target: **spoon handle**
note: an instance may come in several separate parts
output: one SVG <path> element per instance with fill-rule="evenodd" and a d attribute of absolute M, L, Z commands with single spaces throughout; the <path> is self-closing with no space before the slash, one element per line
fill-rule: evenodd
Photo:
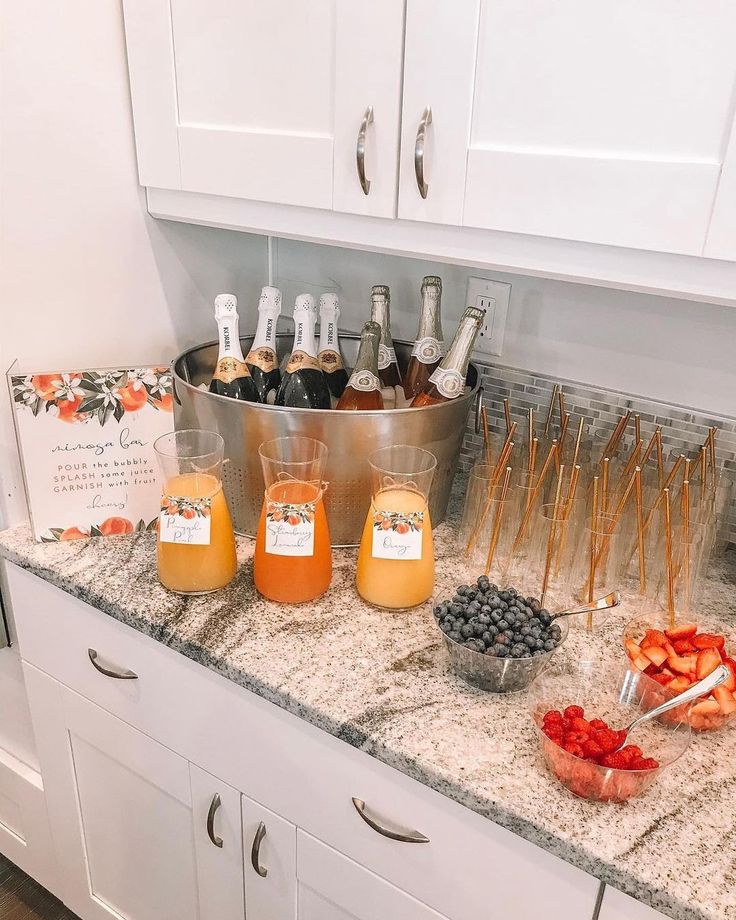
<path fill-rule="evenodd" d="M 690 702 L 709 693 L 728 679 L 730 674 L 729 668 L 722 664 L 706 677 L 689 688 L 685 691 L 651 710 L 644 713 L 632 722 L 627 729 L 627 735 L 638 725 L 655 718 L 672 709 Z"/>

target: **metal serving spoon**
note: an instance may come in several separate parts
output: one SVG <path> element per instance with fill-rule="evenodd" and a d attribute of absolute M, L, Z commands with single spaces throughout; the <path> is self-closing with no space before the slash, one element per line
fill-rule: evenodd
<path fill-rule="evenodd" d="M 574 608 L 552 615 L 552 621 L 562 617 L 600 611 L 613 608 L 617 606 L 621 603 L 621 596 L 618 591 L 614 591 L 598 599 L 579 607 Z"/>
<path fill-rule="evenodd" d="M 624 739 L 615 750 L 620 750 L 627 742 L 632 731 L 641 724 L 656 718 L 670 710 L 706 695 L 726 681 L 730 675 L 730 671 L 728 667 L 722 664 L 706 677 L 671 699 L 637 717 L 624 730 Z"/>

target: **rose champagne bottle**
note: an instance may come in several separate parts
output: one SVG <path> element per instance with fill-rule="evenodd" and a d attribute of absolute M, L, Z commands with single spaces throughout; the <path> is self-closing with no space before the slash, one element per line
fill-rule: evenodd
<path fill-rule="evenodd" d="M 336 406 L 337 410 L 372 410 L 383 409 L 384 405 L 378 373 L 378 355 L 381 333 L 381 328 L 377 323 L 370 321 L 363 326 L 358 354 L 355 365 L 345 389 Z"/>
<path fill-rule="evenodd" d="M 464 391 L 470 356 L 481 324 L 485 315 L 485 310 L 474 307 L 468 307 L 462 316 L 452 343 L 446 355 L 431 376 L 424 390 L 415 397 L 410 406 L 417 407 L 433 405 L 452 400 L 462 395 Z"/>
<path fill-rule="evenodd" d="M 421 288 L 421 311 L 418 331 L 409 362 L 403 381 L 405 399 L 410 400 L 425 389 L 431 375 L 438 366 L 445 352 L 441 320 L 441 304 L 442 282 L 439 276 L 426 276 L 423 280 Z"/>
<path fill-rule="evenodd" d="M 209 388 L 210 392 L 220 395 L 251 402 L 259 402 L 259 394 L 242 353 L 239 337 L 239 319 L 237 309 L 237 297 L 233 294 L 219 294 L 215 299 L 215 317 L 219 332 L 219 347 L 217 364 Z"/>
<path fill-rule="evenodd" d="M 348 382 L 348 375 L 340 347 L 338 331 L 339 305 L 337 294 L 329 293 L 320 296 L 320 330 L 318 359 L 332 396 L 334 400 L 339 400 Z"/>
<path fill-rule="evenodd" d="M 265 403 L 273 400 L 279 387 L 281 378 L 276 351 L 276 336 L 277 324 L 281 309 L 281 292 L 277 287 L 263 286 L 258 307 L 259 317 L 255 336 L 250 350 L 246 358 L 246 363 L 257 388 L 260 401 Z"/>
<path fill-rule="evenodd" d="M 401 389 L 401 377 L 391 334 L 390 323 L 390 293 L 387 285 L 374 285 L 371 294 L 372 307 L 371 320 L 379 324 L 381 331 L 381 338 L 379 346 L 378 367 L 382 388 L 394 391 L 393 395 L 395 403 L 396 389 Z"/>
<path fill-rule="evenodd" d="M 298 408 L 327 409 L 331 407 L 330 392 L 319 364 L 314 332 L 316 323 L 316 310 L 314 298 L 309 294 L 301 294 L 296 299 L 294 311 L 295 334 L 292 351 L 284 371 L 276 399 L 276 405 Z"/>

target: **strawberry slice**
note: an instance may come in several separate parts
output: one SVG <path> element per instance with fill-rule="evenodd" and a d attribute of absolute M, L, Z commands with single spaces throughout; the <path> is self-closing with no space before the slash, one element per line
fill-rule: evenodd
<path fill-rule="evenodd" d="M 689 675 L 691 672 L 691 661 L 687 658 L 675 655 L 667 658 L 666 661 L 667 667 L 674 672 L 683 675 Z"/>
<path fill-rule="evenodd" d="M 655 646 L 663 647 L 667 642 L 667 636 L 661 630 L 648 629 L 645 634 L 644 638 L 640 644 L 642 649 L 643 649 Z"/>
<path fill-rule="evenodd" d="M 723 663 L 729 668 L 731 675 L 723 684 L 724 687 L 732 692 L 736 691 L 736 662 L 730 658 L 724 658 Z"/>
<path fill-rule="evenodd" d="M 724 715 L 729 715 L 736 711 L 736 700 L 730 690 L 726 689 L 725 685 L 721 685 L 713 690 L 713 695 L 718 703 L 721 711 Z"/>
<path fill-rule="evenodd" d="M 673 648 L 678 655 L 683 655 L 688 653 L 695 652 L 698 650 L 690 639 L 682 639 L 673 641 Z"/>
<path fill-rule="evenodd" d="M 669 673 L 660 672 L 652 675 L 652 679 L 661 685 L 665 686 L 669 685 L 673 678 L 671 674 Z"/>
<path fill-rule="evenodd" d="M 627 652 L 632 660 L 634 660 L 641 655 L 642 649 L 639 645 L 632 640 L 626 640 L 625 645 Z"/>
<path fill-rule="evenodd" d="M 698 654 L 697 660 L 696 675 L 699 680 L 703 679 L 714 671 L 721 663 L 721 657 L 719 651 L 714 648 L 706 648 Z"/>
<path fill-rule="evenodd" d="M 662 647 L 658 645 L 654 645 L 646 648 L 642 644 L 642 654 L 648 658 L 655 666 L 660 667 L 668 658 L 666 650 Z"/>
<path fill-rule="evenodd" d="M 725 646 L 725 639 L 722 635 L 703 633 L 693 637 L 691 641 L 697 650 L 703 650 L 707 648 L 715 648 L 719 650 L 723 650 Z"/>
<path fill-rule="evenodd" d="M 666 636 L 672 641 L 680 639 L 689 639 L 697 633 L 697 624 L 691 623 L 685 623 L 670 629 L 666 629 L 665 632 Z"/>
<path fill-rule="evenodd" d="M 642 653 L 633 659 L 633 665 L 640 671 L 646 671 L 651 663 L 649 659 Z"/>
<path fill-rule="evenodd" d="M 697 702 L 692 706 L 691 713 L 701 716 L 709 716 L 720 712 L 720 705 L 715 699 L 708 699 Z"/>
<path fill-rule="evenodd" d="M 667 685 L 669 689 L 676 693 L 680 693 L 689 688 L 691 684 L 688 677 L 681 675 L 670 681 Z"/>

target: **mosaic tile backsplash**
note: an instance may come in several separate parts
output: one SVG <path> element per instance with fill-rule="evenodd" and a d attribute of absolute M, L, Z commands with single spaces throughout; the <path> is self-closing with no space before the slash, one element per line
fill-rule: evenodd
<path fill-rule="evenodd" d="M 600 433 L 603 444 L 611 434 L 621 416 L 628 410 L 640 415 L 643 438 L 647 443 L 657 425 L 663 425 L 662 440 L 665 459 L 697 450 L 705 440 L 710 426 L 719 428 L 716 444 L 717 467 L 722 465 L 731 479 L 736 479 L 736 418 L 706 414 L 702 411 L 649 400 L 642 397 L 629 395 L 497 365 L 490 366 L 474 361 L 481 374 L 484 403 L 488 409 L 490 427 L 495 431 L 505 431 L 503 400 L 508 397 L 513 420 L 523 429 L 526 424 L 528 409 L 533 408 L 541 430 L 546 419 L 555 384 L 559 384 L 564 394 L 566 411 L 572 414 L 570 425 L 575 429 L 582 414 L 588 421 L 590 435 Z M 482 448 L 482 435 L 475 435 L 473 416 L 469 420 L 461 455 L 461 469 L 468 470 Z M 722 524 L 720 537 L 736 545 L 736 493 Z"/>

